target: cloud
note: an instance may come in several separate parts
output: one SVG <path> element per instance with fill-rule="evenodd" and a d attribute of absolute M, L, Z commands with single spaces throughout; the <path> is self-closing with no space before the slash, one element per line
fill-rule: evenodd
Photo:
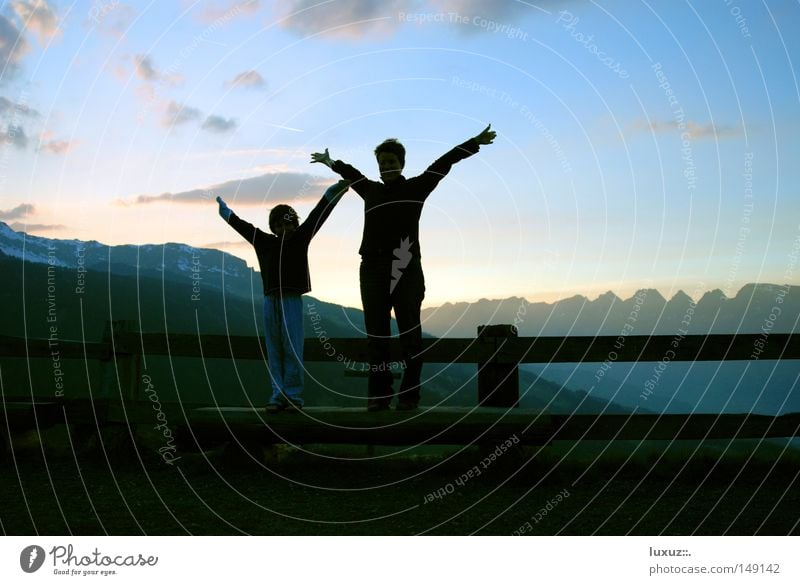
<path fill-rule="evenodd" d="M 196 14 L 195 18 L 203 23 L 210 24 L 220 24 L 239 17 L 250 17 L 261 9 L 260 0 L 239 0 L 237 1 L 230 1 L 222 6 L 217 6 L 212 3 L 205 5 L 202 11 Z"/>
<path fill-rule="evenodd" d="M 330 37 L 355 40 L 370 36 L 389 36 L 394 33 L 400 22 L 397 16 L 400 12 L 418 11 L 421 3 L 398 0 L 392 0 L 384 2 L 368 2 L 360 0 L 339 0 L 335 2 L 321 3 L 317 0 L 291 0 L 284 2 L 276 3 L 276 18 L 284 28 L 303 36 L 313 35 L 321 33 Z"/>
<path fill-rule="evenodd" d="M 23 231 L 27 233 L 35 232 L 40 232 L 57 231 L 66 229 L 66 226 L 61 224 L 33 224 L 16 222 L 8 226 L 15 231 Z"/>
<path fill-rule="evenodd" d="M 170 101 L 167 105 L 161 122 L 162 126 L 169 127 L 182 124 L 199 119 L 203 116 L 200 110 L 178 103 L 174 101 Z"/>
<path fill-rule="evenodd" d="M 466 34 L 491 34 L 494 29 L 476 24 L 467 27 L 462 23 L 472 23 L 473 18 L 479 17 L 484 22 L 513 25 L 528 13 L 551 14 L 546 10 L 537 5 L 548 5 L 552 8 L 559 5 L 555 0 L 542 0 L 535 3 L 504 0 L 394 0 L 383 2 L 369 2 L 361 0 L 337 0 L 333 2 L 320 2 L 316 0 L 291 0 L 277 4 L 275 17 L 283 27 L 302 36 L 320 34 L 330 37 L 354 40 L 378 36 L 384 37 L 393 35 L 399 28 L 412 23 L 405 15 L 442 15 L 442 19 L 432 22 L 429 26 L 449 27 Z M 418 25 L 426 24 L 414 21 Z"/>
<path fill-rule="evenodd" d="M 8 210 L 0 210 L 0 220 L 7 221 L 18 220 L 35 213 L 35 206 L 28 203 L 23 203 L 12 209 Z"/>
<path fill-rule="evenodd" d="M 250 70 L 238 74 L 231 80 L 225 84 L 231 87 L 241 87 L 254 89 L 264 87 L 266 83 L 262 76 L 256 71 Z"/>
<path fill-rule="evenodd" d="M 3 74 L 0 80 L 6 80 L 8 76 L 13 76 L 18 70 L 19 64 L 29 49 L 29 45 L 20 32 L 14 23 L 5 16 L 0 15 L 0 70 Z"/>
<path fill-rule="evenodd" d="M 16 220 L 23 220 L 28 217 L 35 214 L 36 210 L 34 204 L 24 203 L 12 209 L 8 210 L 0 210 L 0 220 L 5 221 L 14 221 L 8 226 L 15 231 L 22 231 L 28 233 L 35 231 L 39 232 L 56 231 L 66 229 L 66 226 L 61 224 L 33 224 L 26 221 L 21 222 Z"/>
<path fill-rule="evenodd" d="M 657 120 L 649 122 L 643 119 L 637 119 L 628 125 L 628 131 L 635 133 L 659 133 L 688 132 L 691 139 L 721 139 L 739 136 L 742 134 L 740 126 L 730 126 L 718 125 L 711 123 L 705 124 L 701 124 L 691 121 L 685 121 L 685 128 L 680 128 L 678 122 L 673 120 L 665 121 L 661 121 Z"/>
<path fill-rule="evenodd" d="M 249 205 L 262 205 L 266 203 L 285 201 L 299 202 L 314 201 L 321 197 L 323 190 L 333 182 L 329 179 L 305 173 L 289 173 L 270 173 L 245 179 L 228 181 L 205 188 L 201 188 L 175 193 L 168 192 L 157 195 L 141 195 L 130 201 L 117 201 L 117 204 L 125 206 L 147 204 L 167 201 L 174 203 L 197 204 L 209 204 L 214 202 L 215 197 L 220 196 L 230 204 Z"/>
<path fill-rule="evenodd" d="M 712 124 L 700 125 L 690 121 L 691 122 L 687 122 L 687 128 L 693 138 L 727 138 L 741 135 L 741 129 L 737 126 L 721 126 Z"/>
<path fill-rule="evenodd" d="M 49 140 L 41 143 L 39 147 L 39 151 L 49 154 L 59 155 L 68 153 L 74 145 L 74 143 L 66 140 Z"/>
<path fill-rule="evenodd" d="M 37 36 L 39 42 L 43 44 L 55 37 L 60 35 L 59 19 L 50 4 L 47 0 L 14 0 L 8 5 L 12 9 L 4 14 L 0 14 L 0 71 L 2 71 L 1 83 L 15 76 L 18 72 L 21 61 L 30 48 L 29 44 L 25 38 L 25 33 L 30 32 Z"/>
<path fill-rule="evenodd" d="M 123 38 L 125 33 L 130 27 L 136 16 L 136 11 L 131 5 L 116 1 L 108 1 L 103 3 L 99 2 L 94 3 L 88 13 L 87 25 L 94 28 L 102 34 L 106 34 L 118 39 Z"/>
<path fill-rule="evenodd" d="M 202 125 L 202 129 L 216 133 L 224 133 L 234 129 L 237 125 L 236 121 L 232 118 L 227 119 L 216 115 L 209 115 Z"/>
<path fill-rule="evenodd" d="M 23 116 L 29 118 L 37 118 L 40 116 L 39 112 L 23 103 L 19 102 L 14 102 L 0 95 L 0 114 L 10 113 L 15 116 Z"/>
<path fill-rule="evenodd" d="M 23 149 L 27 147 L 28 143 L 28 138 L 24 130 L 21 126 L 9 124 L 5 131 L 0 130 L 0 143 L 9 144 L 19 149 Z"/>
<path fill-rule="evenodd" d="M 40 43 L 44 44 L 51 39 L 60 35 L 59 20 L 55 12 L 47 0 L 14 0 L 11 4 L 12 9 L 22 21 L 24 28 L 34 33 L 37 37 Z"/>
<path fill-rule="evenodd" d="M 159 80 L 161 76 L 160 75 L 153 66 L 152 60 L 149 56 L 140 54 L 133 57 L 136 75 L 144 81 L 150 82 Z"/>
<path fill-rule="evenodd" d="M 505 0 L 432 0 L 426 10 L 453 15 L 457 15 L 469 22 L 474 18 L 489 21 L 494 21 L 501 25 L 506 24 L 513 26 L 515 21 L 518 22 L 520 17 L 534 9 L 540 8 L 535 4 L 528 2 L 509 2 Z M 474 33 L 487 32 L 486 27 L 478 26 L 458 26 L 459 32 Z M 538 2 L 538 4 L 557 4 L 551 0 L 548 2 Z M 541 14 L 548 14 L 550 11 L 542 11 Z"/>
<path fill-rule="evenodd" d="M 224 241 L 207 243 L 200 246 L 202 248 L 210 248 L 224 250 L 222 251 L 232 248 L 240 248 L 249 249 L 253 246 L 251 243 L 244 240 L 240 240 L 236 241 Z"/>

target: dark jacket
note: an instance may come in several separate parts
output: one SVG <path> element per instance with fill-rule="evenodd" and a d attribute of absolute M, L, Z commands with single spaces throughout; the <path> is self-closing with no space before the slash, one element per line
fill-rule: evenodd
<path fill-rule="evenodd" d="M 480 146 L 473 138 L 446 153 L 427 168 L 421 175 L 407 179 L 402 176 L 387 184 L 367 179 L 359 170 L 339 160 L 332 162 L 332 170 L 351 182 L 351 188 L 361 196 L 365 204 L 365 214 L 363 234 L 359 253 L 363 259 L 393 259 L 396 249 L 399 255 L 411 254 L 411 260 L 418 260 L 422 257 L 419 242 L 419 220 L 424 202 L 441 180 L 450 170 L 452 165 L 478 152 Z"/>
<path fill-rule="evenodd" d="M 322 198 L 310 213 L 306 220 L 292 233 L 282 238 L 272 234 L 268 234 L 232 213 L 228 222 L 240 235 L 253 245 L 257 254 L 265 296 L 278 292 L 302 294 L 311 291 L 311 286 L 308 262 L 308 248 L 311 240 L 330 214 L 341 196 L 335 185 L 328 189 Z"/>

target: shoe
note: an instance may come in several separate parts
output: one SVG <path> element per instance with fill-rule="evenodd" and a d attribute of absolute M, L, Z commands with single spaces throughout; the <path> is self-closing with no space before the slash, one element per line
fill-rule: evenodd
<path fill-rule="evenodd" d="M 290 399 L 284 407 L 284 408 L 288 413 L 295 414 L 299 413 L 303 408 L 303 404 Z"/>
<path fill-rule="evenodd" d="M 413 411 L 418 409 L 418 403 L 411 401 L 399 401 L 396 406 L 394 410 L 401 411 Z"/>
<path fill-rule="evenodd" d="M 390 400 L 370 398 L 368 399 L 367 412 L 376 412 L 388 410 L 390 409 Z"/>
<path fill-rule="evenodd" d="M 271 402 L 267 404 L 265 411 L 269 414 L 276 414 L 282 411 L 288 407 L 284 404 Z"/>

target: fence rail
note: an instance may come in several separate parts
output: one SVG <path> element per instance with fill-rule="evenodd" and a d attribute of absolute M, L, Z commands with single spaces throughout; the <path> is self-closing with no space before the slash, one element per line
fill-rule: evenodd
<path fill-rule="evenodd" d="M 418 419 L 414 424 L 404 423 L 402 433 L 355 427 L 348 422 L 370 417 L 361 411 L 355 416 L 351 409 L 317 409 L 317 424 L 302 417 L 287 421 L 274 419 L 266 430 L 260 414 L 250 409 L 223 408 L 219 405 L 178 403 L 181 424 L 218 436 L 233 432 L 278 438 L 320 437 L 332 442 L 365 441 L 385 442 L 417 440 L 421 432 L 429 443 L 445 437 L 492 436 L 501 428 L 505 434 L 514 429 L 527 441 L 538 442 L 559 439 L 641 439 L 735 437 L 800 436 L 800 412 L 775 417 L 745 414 L 717 415 L 665 415 L 643 414 L 621 415 L 553 415 L 517 409 L 513 421 L 507 418 L 519 401 L 518 365 L 529 363 L 657 362 L 662 361 L 800 360 L 800 334 L 720 334 L 677 336 L 566 336 L 518 338 L 512 326 L 479 327 L 476 338 L 423 339 L 422 355 L 426 363 L 470 363 L 478 366 L 478 404 L 502 408 L 486 410 L 478 425 L 465 425 L 459 409 L 442 409 Z M 46 401 L 3 394 L 2 406 L 8 429 L 26 425 L 81 420 L 97 423 L 98 411 L 110 422 L 152 422 L 152 408 L 140 394 L 140 362 L 143 355 L 183 358 L 265 360 L 266 350 L 260 337 L 138 332 L 131 321 L 109 322 L 102 342 L 58 340 L 56 345 L 46 339 L 28 339 L 0 336 L 0 358 L 50 358 L 56 349 L 60 359 L 100 360 L 104 372 L 102 389 L 87 406 L 87 399 Z M 335 338 L 324 341 L 309 337 L 304 343 L 304 359 L 311 362 L 367 363 L 366 339 Z M 391 360 L 402 361 L 399 341 L 391 342 Z M 323 427 L 326 421 L 343 430 L 339 432 Z M 459 432 L 442 430 L 454 426 Z"/>
<path fill-rule="evenodd" d="M 580 336 L 453 338 L 423 339 L 423 359 L 429 363 L 478 363 L 492 361 L 503 364 L 603 362 L 611 357 L 618 362 L 657 362 L 668 356 L 671 361 L 800 360 L 800 335 L 796 334 L 711 334 L 686 336 L 676 343 L 675 336 L 628 336 L 620 348 L 616 336 Z M 165 333 L 119 332 L 106 342 L 86 342 L 71 340 L 59 340 L 56 346 L 63 359 L 110 359 L 115 355 L 153 355 L 218 359 L 261 359 L 267 356 L 262 338 L 250 336 L 200 335 Z M 331 350 L 314 338 L 307 338 L 304 345 L 305 361 L 333 362 L 342 361 L 339 356 L 355 362 L 368 362 L 366 339 L 336 338 L 328 340 Z M 45 339 L 28 339 L 0 335 L 0 356 L 16 358 L 50 357 L 54 347 Z M 402 357 L 399 342 L 391 343 L 391 359 L 399 362 Z"/>

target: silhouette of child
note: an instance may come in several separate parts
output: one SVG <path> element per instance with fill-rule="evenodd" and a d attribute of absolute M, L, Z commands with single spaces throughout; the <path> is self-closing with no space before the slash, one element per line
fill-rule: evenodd
<path fill-rule="evenodd" d="M 387 139 L 374 149 L 382 182 L 369 180 L 357 169 L 339 160 L 332 160 L 327 149 L 322 153 L 311 154 L 311 162 L 323 163 L 350 182 L 352 189 L 364 199 L 365 218 L 361 246 L 360 287 L 368 344 L 369 363 L 368 400 L 367 411 L 388 410 L 393 395 L 392 376 L 389 366 L 390 311 L 393 307 L 398 325 L 405 369 L 398 398 L 397 410 L 415 410 L 420 400 L 420 379 L 422 366 L 421 305 L 425 291 L 419 240 L 419 222 L 424 202 L 454 164 L 478 152 L 481 145 L 491 144 L 496 136 L 490 125 L 478 135 L 457 146 L 435 161 L 421 175 L 407 179 L 401 174 L 405 164 L 405 147 L 395 139 Z"/>
<path fill-rule="evenodd" d="M 266 409 L 270 414 L 286 409 L 296 411 L 303 407 L 303 305 L 301 295 L 311 290 L 308 262 L 308 248 L 311 241 L 349 186 L 349 181 L 339 181 L 328 189 L 303 223 L 299 224 L 298 215 L 291 206 L 283 204 L 275 206 L 269 214 L 269 226 L 274 235 L 266 233 L 238 217 L 221 198 L 217 197 L 220 216 L 255 248 L 260 268 L 264 293 L 264 316 L 265 336 L 272 387 L 272 393 Z"/>

